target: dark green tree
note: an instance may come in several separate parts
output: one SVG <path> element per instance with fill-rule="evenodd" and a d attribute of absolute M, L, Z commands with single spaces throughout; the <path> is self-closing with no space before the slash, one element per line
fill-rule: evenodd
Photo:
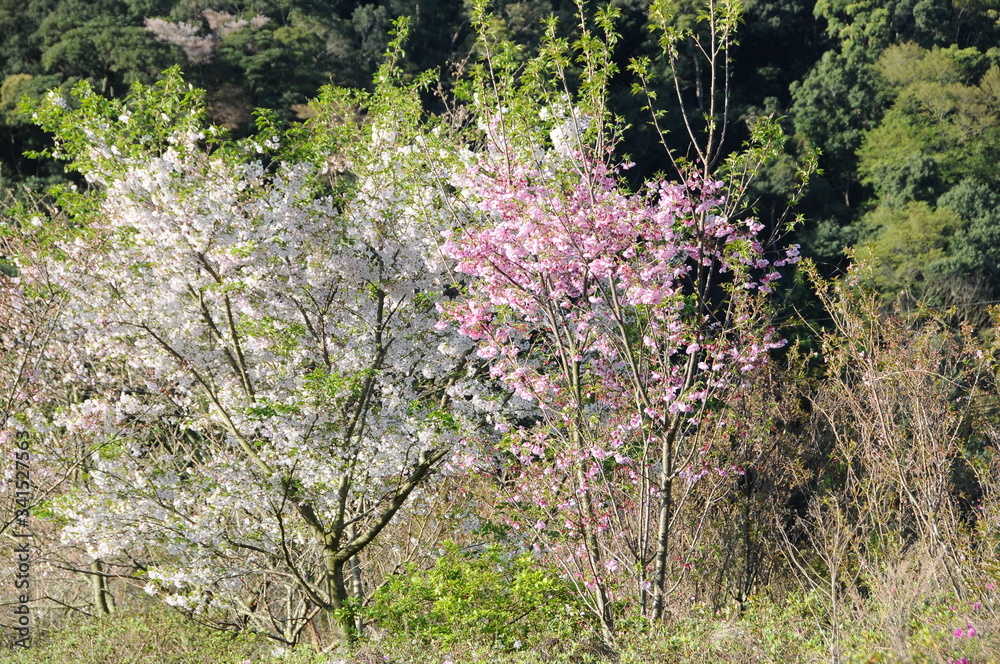
<path fill-rule="evenodd" d="M 874 191 L 873 209 L 866 218 L 868 252 L 883 261 L 877 284 L 893 292 L 905 287 L 918 296 L 941 289 L 941 282 L 979 284 L 975 290 L 995 291 L 998 286 L 996 225 L 1000 218 L 990 208 L 1000 202 L 993 192 L 1000 183 L 1000 67 L 991 64 L 992 57 L 974 48 L 923 48 L 912 42 L 887 48 L 876 64 L 894 99 L 882 122 L 864 134 L 859 156 L 859 177 Z"/>

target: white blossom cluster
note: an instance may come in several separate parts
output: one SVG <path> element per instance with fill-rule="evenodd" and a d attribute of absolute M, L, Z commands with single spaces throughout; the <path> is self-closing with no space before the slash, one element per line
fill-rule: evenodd
<path fill-rule="evenodd" d="M 206 64 L 214 58 L 218 44 L 227 37 L 245 28 L 260 29 L 271 20 L 264 16 L 256 16 L 249 19 L 238 18 L 226 12 L 207 9 L 201 12 L 210 30 L 209 34 L 201 34 L 201 27 L 187 22 L 174 22 L 159 18 L 146 18 L 144 27 L 152 33 L 158 41 L 170 43 L 180 47 L 189 63 L 193 65 Z"/>

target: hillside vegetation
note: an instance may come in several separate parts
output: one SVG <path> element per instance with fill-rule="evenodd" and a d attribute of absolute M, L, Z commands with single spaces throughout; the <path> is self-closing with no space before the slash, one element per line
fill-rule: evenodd
<path fill-rule="evenodd" d="M 0 3 L 0 188 L 0 442 L 6 459 L 0 529 L 4 533 L 0 660 L 18 662 L 929 662 L 992 662 L 1000 651 L 1000 432 L 997 231 L 1000 88 L 1000 9 L 989 2 L 696 2 L 524 3 L 96 2 Z"/>

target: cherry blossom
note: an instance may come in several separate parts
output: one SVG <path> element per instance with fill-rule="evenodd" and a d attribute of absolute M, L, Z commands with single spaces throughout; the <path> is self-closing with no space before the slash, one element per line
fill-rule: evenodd
<path fill-rule="evenodd" d="M 48 280 L 67 298 L 58 323 L 58 346 L 76 348 L 79 369 L 63 374 L 80 398 L 59 408 L 37 411 L 36 433 L 45 428 L 89 450 L 88 481 L 60 504 L 65 542 L 85 548 L 89 556 L 131 569 L 150 593 L 191 614 L 294 642 L 307 622 L 328 611 L 336 634 L 350 639 L 353 627 L 347 577 L 360 554 L 428 477 L 455 454 L 457 466 L 471 463 L 465 436 L 477 423 L 484 394 L 468 366 L 472 343 L 438 328 L 437 305 L 451 282 L 437 240 L 456 218 L 445 203 L 448 158 L 442 143 L 421 128 L 419 103 L 412 92 L 387 88 L 375 99 L 365 125 L 337 129 L 338 151 L 350 172 L 334 177 L 309 162 L 260 162 L 257 154 L 280 148 L 280 137 L 263 134 L 246 142 L 204 147 L 212 129 L 199 126 L 196 99 L 185 115 L 165 118 L 160 141 L 132 142 L 136 123 L 170 104 L 163 98 L 183 85 L 177 78 L 151 90 L 138 88 L 123 108 L 107 107 L 81 91 L 80 112 L 54 102 L 39 115 L 98 192 L 65 199 L 80 207 L 55 215 L 36 230 L 47 237 L 15 259 L 25 288 Z M 319 142 L 328 128 L 314 127 Z"/>
<path fill-rule="evenodd" d="M 490 375 L 521 400 L 536 407 L 533 425 L 510 422 L 506 439 L 521 481 L 511 503 L 539 512 L 539 522 L 550 524 L 548 547 L 576 580 L 609 633 L 613 628 L 614 578 L 631 573 L 640 604 L 655 613 L 644 589 L 653 587 L 652 602 L 662 602 L 669 522 L 677 492 L 675 477 L 692 484 L 706 475 L 714 462 L 702 451 L 701 432 L 743 376 L 766 362 L 770 351 L 784 344 L 768 327 L 764 298 L 780 274 L 773 269 L 798 260 L 794 246 L 775 260 L 767 254 L 756 219 L 730 217 L 726 183 L 692 170 L 684 182 L 652 181 L 633 193 L 620 183 L 621 169 L 588 151 L 580 141 L 570 150 L 565 127 L 587 125 L 560 121 L 560 113 L 549 112 L 557 124 L 548 147 L 511 134 L 501 117 L 483 125 L 486 145 L 453 180 L 465 205 L 478 215 L 462 232 L 447 234 L 444 251 L 468 279 L 466 299 L 440 303 L 444 321 L 476 344 L 476 354 L 490 365 Z M 723 479 L 734 466 L 722 464 L 715 475 Z"/>

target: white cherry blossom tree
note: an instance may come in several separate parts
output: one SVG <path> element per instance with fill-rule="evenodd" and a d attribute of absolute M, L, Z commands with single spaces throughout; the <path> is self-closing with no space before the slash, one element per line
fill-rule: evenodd
<path fill-rule="evenodd" d="M 199 619 L 295 642 L 309 623 L 349 641 L 355 634 L 349 571 L 357 558 L 440 466 L 463 451 L 462 431 L 469 431 L 478 396 L 467 362 L 469 343 L 436 330 L 437 308 L 450 283 L 435 240 L 455 220 L 442 187 L 451 154 L 438 138 L 444 131 L 423 126 L 416 89 L 396 87 L 386 66 L 373 96 L 329 90 L 316 103 L 317 117 L 286 144 L 264 121 L 259 135 L 242 142 L 228 141 L 203 123 L 200 99 L 174 72 L 153 88 L 137 87 L 124 103 L 106 101 L 85 87 L 76 89 L 73 109 L 55 95 L 37 112 L 37 122 L 55 134 L 57 149 L 93 186 L 93 193 L 64 192 L 62 214 L 24 224 L 23 232 L 45 231 L 45 250 L 15 257 L 19 287 L 44 278 L 59 285 L 67 300 L 58 330 L 60 344 L 75 346 L 81 359 L 62 379 L 78 385 L 81 398 L 65 408 L 22 413 L 20 428 L 32 428 L 35 436 L 81 441 L 92 451 L 86 481 L 61 503 L 65 538 L 144 584 L 147 591 Z"/>

